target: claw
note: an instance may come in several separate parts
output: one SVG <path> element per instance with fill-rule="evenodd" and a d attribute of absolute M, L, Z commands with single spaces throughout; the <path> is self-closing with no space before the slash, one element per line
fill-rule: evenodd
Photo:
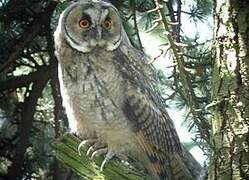
<path fill-rule="evenodd" d="M 81 152 L 80 151 L 81 147 L 86 145 L 95 143 L 97 140 L 95 139 L 91 139 L 89 140 L 85 140 L 80 143 L 77 149 L 78 151 L 78 153 L 81 157 Z"/>
<path fill-rule="evenodd" d="M 81 147 L 85 145 L 87 140 L 82 141 L 79 145 L 77 151 L 78 149 L 78 153 L 81 157 L 81 152 L 80 151 Z"/>
<path fill-rule="evenodd" d="M 108 153 L 108 149 L 106 148 L 101 148 L 103 149 L 99 149 L 93 152 L 91 156 L 91 160 L 92 159 L 96 156 L 102 155 Z"/>
<path fill-rule="evenodd" d="M 106 154 L 105 158 L 102 163 L 100 168 L 100 172 L 101 170 L 102 172 L 105 165 L 114 155 L 115 154 L 111 151 L 113 150 L 108 150 L 108 149 L 105 144 L 104 144 L 96 139 L 88 139 L 90 140 L 85 140 L 80 143 L 77 150 L 78 150 L 79 155 L 81 156 L 81 154 L 80 150 L 82 146 L 90 146 L 87 151 L 86 155 L 89 156 L 91 153 L 91 157 L 90 158 L 92 159 L 97 156 L 101 155 Z"/>
<path fill-rule="evenodd" d="M 87 151 L 86 155 L 89 156 L 92 150 L 93 151 L 94 150 L 93 146 L 90 146 L 88 150 Z"/>
<path fill-rule="evenodd" d="M 104 165 L 114 156 L 114 152 L 113 154 L 112 150 L 108 150 L 107 154 L 106 154 L 105 158 L 102 163 L 100 169 L 100 171 L 103 171 Z"/>

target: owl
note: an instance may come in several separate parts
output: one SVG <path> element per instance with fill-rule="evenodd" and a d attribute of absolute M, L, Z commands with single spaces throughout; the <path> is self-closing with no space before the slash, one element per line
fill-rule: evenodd
<path fill-rule="evenodd" d="M 183 148 L 180 142 L 173 123 L 163 105 L 162 100 L 157 88 L 158 82 L 154 68 L 150 65 L 146 64 L 146 55 L 132 46 L 124 30 L 118 10 L 111 3 L 100 1 L 89 1 L 85 0 L 76 2 L 67 7 L 60 16 L 59 22 L 54 35 L 55 49 L 55 53 L 59 62 L 59 77 L 63 101 L 69 121 L 70 130 L 85 138 L 79 147 L 84 146 L 89 146 L 87 154 L 93 157 L 97 155 L 104 155 L 105 157 L 100 169 L 103 169 L 105 163 L 114 156 L 122 158 L 132 157 L 151 175 L 152 179 L 182 180 L 195 179 L 200 171 L 200 167 L 190 154 Z"/>

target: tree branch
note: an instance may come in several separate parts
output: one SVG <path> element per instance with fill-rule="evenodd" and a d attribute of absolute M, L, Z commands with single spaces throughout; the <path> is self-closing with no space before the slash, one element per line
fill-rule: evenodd
<path fill-rule="evenodd" d="M 20 54 L 28 45 L 40 32 L 44 23 L 46 22 L 48 18 L 50 18 L 51 13 L 53 12 L 57 4 L 57 3 L 52 1 L 48 6 L 45 11 L 38 16 L 33 21 L 34 23 L 22 37 L 20 41 L 20 43 L 16 44 L 13 51 L 10 55 L 8 59 L 6 61 L 0 68 L 0 73 L 5 69 L 9 67 L 19 56 Z"/>
<path fill-rule="evenodd" d="M 0 91 L 1 91 L 23 87 L 33 82 L 37 81 L 42 78 L 40 77 L 46 76 L 44 77 L 48 78 L 50 72 L 49 71 L 49 67 L 47 66 L 42 66 L 44 67 L 40 67 L 37 71 L 33 72 L 29 73 L 31 74 L 25 75 L 17 76 L 9 79 L 5 81 L 0 82 L 1 86 L 0 87 Z"/>
<path fill-rule="evenodd" d="M 21 173 L 24 160 L 24 155 L 28 146 L 29 142 L 29 139 L 32 126 L 33 118 L 36 108 L 37 101 L 41 94 L 49 78 L 48 79 L 49 75 L 48 77 L 44 77 L 38 82 L 34 83 L 34 84 L 29 96 L 25 99 L 25 104 L 22 115 L 22 123 L 20 124 L 19 131 L 19 138 L 13 159 L 12 164 L 9 169 L 8 172 L 8 176 L 7 174 L 8 179 L 13 180 L 11 179 L 16 179 L 21 176 Z"/>
<path fill-rule="evenodd" d="M 138 44 L 138 48 L 140 49 L 144 48 L 142 46 L 142 44 L 139 33 L 137 22 L 136 7 L 136 2 L 134 0 L 130 0 L 130 3 L 129 1 L 132 11 L 134 26 L 135 33 L 137 37 Z"/>
<path fill-rule="evenodd" d="M 60 129 L 60 124 L 59 120 L 62 113 L 63 108 L 62 107 L 62 98 L 60 92 L 60 86 L 58 76 L 58 62 L 56 56 L 55 58 L 54 49 L 54 45 L 52 32 L 50 24 L 51 22 L 51 20 L 49 20 L 46 25 L 48 27 L 46 30 L 46 36 L 48 53 L 50 58 L 49 60 L 51 71 L 51 79 L 50 83 L 51 83 L 52 94 L 54 102 L 54 108 L 53 112 L 54 116 L 54 126 L 55 138 L 58 138 L 60 135 L 61 134 Z M 59 175 L 59 164 L 56 158 L 54 158 L 54 164 L 53 179 L 56 180 L 58 179 Z"/>
<path fill-rule="evenodd" d="M 61 139 L 56 141 L 52 146 L 55 151 L 55 154 L 59 161 L 60 161 L 64 164 L 72 169 L 76 173 L 81 177 L 88 180 L 98 179 L 113 180 L 147 180 L 152 179 L 147 176 L 123 163 L 117 160 L 112 160 L 106 164 L 104 169 L 101 173 L 100 169 L 100 165 L 103 159 L 102 157 L 98 157 L 93 162 L 86 154 L 87 149 L 81 150 L 81 157 L 79 154 L 77 148 L 81 141 L 80 139 L 76 137 L 71 134 L 65 134 Z"/>
<path fill-rule="evenodd" d="M 159 9 L 159 13 L 162 18 L 162 23 L 164 28 L 167 33 L 167 38 L 175 58 L 179 72 L 179 78 L 183 86 L 184 97 L 185 97 L 187 101 L 186 101 L 194 118 L 195 123 L 197 126 L 201 134 L 202 138 L 206 140 L 207 143 L 209 143 L 209 139 L 210 135 L 209 130 L 210 130 L 210 126 L 205 118 L 202 114 L 196 111 L 200 109 L 199 105 L 196 100 L 196 97 L 194 89 L 192 85 L 191 80 L 188 74 L 185 69 L 184 65 L 184 61 L 183 50 L 184 44 L 179 43 L 169 32 L 171 32 L 170 25 L 167 19 L 165 14 L 166 10 L 165 4 L 160 0 L 155 0 L 156 3 Z"/>

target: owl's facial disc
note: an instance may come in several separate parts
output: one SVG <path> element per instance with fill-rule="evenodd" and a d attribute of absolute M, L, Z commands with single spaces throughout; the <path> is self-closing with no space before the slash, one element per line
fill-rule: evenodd
<path fill-rule="evenodd" d="M 111 4 L 103 2 L 99 2 L 97 3 L 77 3 L 68 7 L 64 12 L 64 26 L 63 26 L 67 42 L 69 43 L 71 47 L 81 52 L 86 53 L 100 48 L 109 51 L 115 50 L 120 44 L 122 39 L 121 36 L 122 28 L 121 21 L 119 17 L 118 12 Z"/>

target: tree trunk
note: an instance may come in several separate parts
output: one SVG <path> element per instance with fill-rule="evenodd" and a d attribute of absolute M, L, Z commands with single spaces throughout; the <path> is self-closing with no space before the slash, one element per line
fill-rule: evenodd
<path fill-rule="evenodd" d="M 248 131 L 249 123 L 249 44 L 249 0 L 221 0 L 219 1 L 215 1 L 215 47 L 216 51 L 215 62 L 213 77 L 212 95 L 214 107 L 214 115 L 212 119 L 212 136 L 211 140 L 212 144 L 211 165 L 209 171 L 209 180 L 242 180 L 249 179 L 249 135 Z"/>
<path fill-rule="evenodd" d="M 29 145 L 29 139 L 32 126 L 33 119 L 34 113 L 35 115 L 36 106 L 38 99 L 41 95 L 42 91 L 47 83 L 49 76 L 44 74 L 43 79 L 37 82 L 34 82 L 34 84 L 31 91 L 29 96 L 25 101 L 25 105 L 22 116 L 22 121 L 20 125 L 19 134 L 19 139 L 13 159 L 12 164 L 9 168 L 7 176 L 7 179 L 12 180 L 20 178 L 22 171 L 22 167 L 24 162 L 26 149 Z"/>

